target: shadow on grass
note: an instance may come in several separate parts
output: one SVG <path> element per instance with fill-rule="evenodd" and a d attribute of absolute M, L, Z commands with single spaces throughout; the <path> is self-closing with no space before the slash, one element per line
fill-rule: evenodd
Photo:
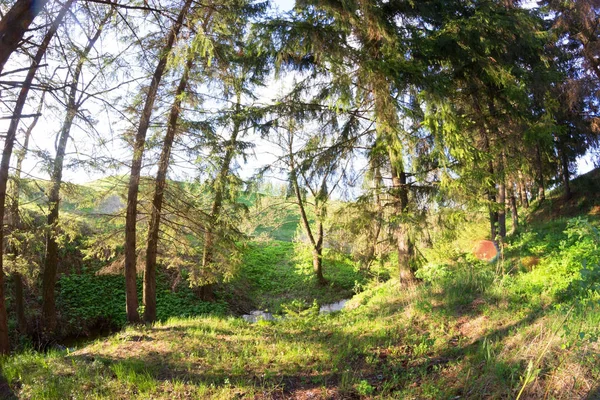
<path fill-rule="evenodd" d="M 585 400 L 600 400 L 600 385 L 594 388 L 586 395 Z"/>
<path fill-rule="evenodd" d="M 19 399 L 18 398 L 12 390 L 8 383 L 0 371 L 0 399 L 13 400 Z"/>

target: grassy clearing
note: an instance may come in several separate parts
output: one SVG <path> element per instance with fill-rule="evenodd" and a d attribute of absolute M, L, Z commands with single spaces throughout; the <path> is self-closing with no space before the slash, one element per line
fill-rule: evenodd
<path fill-rule="evenodd" d="M 358 271 L 357 266 L 348 256 L 329 251 L 325 251 L 323 269 L 325 278 L 329 283 L 325 286 L 319 285 L 314 277 L 311 254 L 308 248 L 299 243 L 268 241 L 251 243 L 246 251 L 238 278 L 225 287 L 222 293 L 225 299 L 231 304 L 235 304 L 239 299 L 234 298 L 235 294 L 242 293 L 247 297 L 246 312 L 253 308 L 279 313 L 287 308 L 306 309 L 314 302 L 320 305 L 334 302 L 351 297 L 366 284 L 366 277 Z"/>
<path fill-rule="evenodd" d="M 592 207 L 585 210 L 586 217 L 551 220 L 540 218 L 523 231 L 507 239 L 501 259 L 495 264 L 480 263 L 469 255 L 471 241 L 487 230 L 481 223 L 462 227 L 459 237 L 438 242 L 437 247 L 425 254 L 430 261 L 419 273 L 424 283 L 409 289 L 399 287 L 395 281 L 366 283 L 349 260 L 331 253 L 326 256 L 325 273 L 332 285 L 321 288 L 312 280 L 310 260 L 298 244 L 270 241 L 250 245 L 240 275 L 246 277 L 230 283 L 228 303 L 247 299 L 250 306 L 288 314 L 284 320 L 251 324 L 237 317 L 213 315 L 189 318 L 172 318 L 152 326 L 127 327 L 124 331 L 72 351 L 41 353 L 27 351 L 0 359 L 5 385 L 0 384 L 0 395 L 30 399 L 95 398 L 233 399 L 321 398 L 326 399 L 370 398 L 393 399 L 508 399 L 600 399 L 600 242 L 599 225 Z M 312 301 L 322 304 L 351 295 L 353 287 L 363 287 L 342 312 L 320 316 Z"/>

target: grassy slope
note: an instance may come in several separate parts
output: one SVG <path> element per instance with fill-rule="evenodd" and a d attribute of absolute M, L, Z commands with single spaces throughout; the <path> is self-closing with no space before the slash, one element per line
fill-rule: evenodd
<path fill-rule="evenodd" d="M 213 304 L 199 301 L 184 279 L 179 282 L 174 271 L 162 271 L 158 277 L 158 319 L 163 321 L 171 317 L 191 316 L 209 313 L 224 314 L 228 311 L 240 313 L 258 308 L 280 313 L 283 306 L 305 307 L 316 301 L 320 304 L 330 303 L 352 296 L 355 283 L 364 284 L 364 277 L 355 270 L 355 265 L 348 258 L 333 254 L 327 254 L 324 268 L 326 277 L 331 285 L 322 288 L 312 278 L 310 254 L 300 245 L 291 243 L 296 234 L 299 218 L 296 209 L 288 206 L 281 224 L 274 226 L 261 226 L 256 235 L 262 233 L 282 241 L 263 241 L 251 244 L 244 252 L 244 261 L 238 278 L 217 288 L 218 304 Z M 39 345 L 45 346 L 48 340 L 69 341 L 74 337 L 94 336 L 97 332 L 120 327 L 125 321 L 123 276 L 117 275 L 95 275 L 96 271 L 107 263 L 96 260 L 84 260 L 75 246 L 83 243 L 71 244 L 61 259 L 61 274 L 57 288 L 57 297 L 60 322 L 60 331 Z M 65 184 L 62 192 L 61 217 L 68 222 L 75 232 L 105 231 L 122 229 L 123 219 L 119 218 L 108 221 L 97 217 L 97 213 L 114 213 L 119 211 L 119 194 L 123 194 L 126 183 L 124 177 L 110 177 L 83 185 Z M 42 183 L 37 181 L 27 181 L 25 197 L 30 200 L 27 204 L 28 210 L 39 214 L 42 209 L 38 201 L 43 198 Z M 34 287 L 28 294 L 27 311 L 33 319 L 39 311 L 39 295 Z M 22 338 L 17 338 L 15 328 L 17 322 L 11 319 L 13 342 L 22 342 Z M 249 206 L 256 200 L 253 196 L 244 196 L 239 199 Z M 9 287 L 9 307 L 12 301 L 13 288 Z M 142 294 L 140 277 L 138 296 Z M 122 197 L 120 203 L 123 208 L 125 201 Z"/>
<path fill-rule="evenodd" d="M 429 265 L 429 282 L 409 290 L 399 288 L 394 281 L 373 285 L 352 300 L 347 311 L 330 315 L 316 315 L 315 308 L 291 314 L 289 319 L 273 323 L 249 324 L 238 318 L 212 316 L 189 319 L 172 319 L 152 327 L 131 328 L 73 352 L 25 353 L 2 359 L 2 373 L 8 384 L 0 394 L 13 394 L 22 398 L 293 398 L 431 398 L 515 398 L 521 392 L 522 398 L 600 398 L 599 295 L 600 245 L 594 200 L 578 212 L 588 215 L 589 220 L 548 219 L 556 202 L 551 200 L 537 210 L 550 209 L 547 215 L 535 214 L 530 229 L 508 240 L 504 259 L 497 265 L 482 264 L 461 253 L 451 261 Z M 269 299 L 269 283 L 286 276 L 287 245 L 256 247 L 252 262 L 248 262 L 250 293 L 259 304 L 274 308 L 282 306 L 275 297 L 284 297 L 276 284 Z M 273 275 L 265 275 L 260 256 L 282 259 Z M 288 282 L 293 291 L 303 291 L 301 274 Z"/>

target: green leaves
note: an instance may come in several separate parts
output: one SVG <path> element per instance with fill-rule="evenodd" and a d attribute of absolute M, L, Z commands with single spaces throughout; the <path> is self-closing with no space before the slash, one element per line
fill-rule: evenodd
<path fill-rule="evenodd" d="M 70 329 L 80 332 L 101 327 L 120 328 L 126 324 L 125 303 L 125 284 L 124 277 L 119 275 L 98 275 L 86 273 L 79 275 L 63 275 L 59 281 L 58 302 L 62 317 L 71 327 Z M 157 316 L 158 320 L 164 321 L 171 317 L 186 317 L 207 314 L 224 314 L 227 306 L 223 303 L 209 303 L 200 301 L 191 288 L 185 283 L 178 286 L 176 292 L 170 290 L 170 284 L 166 275 L 158 273 L 157 282 Z M 142 280 L 138 278 L 138 293 L 141 293 Z"/>

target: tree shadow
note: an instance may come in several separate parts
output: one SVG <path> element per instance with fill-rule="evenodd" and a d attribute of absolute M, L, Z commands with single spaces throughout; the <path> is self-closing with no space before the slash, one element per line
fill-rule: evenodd
<path fill-rule="evenodd" d="M 585 398 L 585 400 L 600 400 L 600 385 L 596 386 L 596 387 L 589 391 Z"/>
<path fill-rule="evenodd" d="M 19 399 L 18 398 L 13 391 L 3 375 L 0 370 L 0 399 L 13 400 Z"/>

